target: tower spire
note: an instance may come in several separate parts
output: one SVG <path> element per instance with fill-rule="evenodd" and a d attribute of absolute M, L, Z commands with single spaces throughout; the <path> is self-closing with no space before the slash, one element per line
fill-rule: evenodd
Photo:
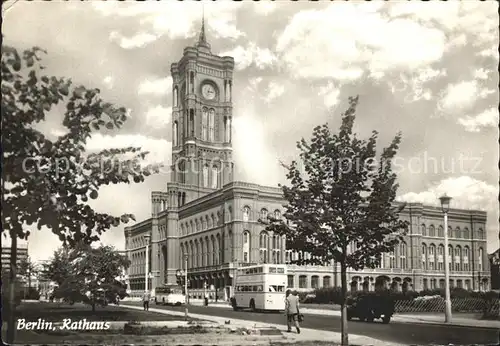
<path fill-rule="evenodd" d="M 204 47 L 210 49 L 210 45 L 207 41 L 206 39 L 205 28 L 205 22 L 204 9 L 204 5 L 203 3 L 202 14 L 202 23 L 198 41 L 197 46 L 200 47 Z"/>

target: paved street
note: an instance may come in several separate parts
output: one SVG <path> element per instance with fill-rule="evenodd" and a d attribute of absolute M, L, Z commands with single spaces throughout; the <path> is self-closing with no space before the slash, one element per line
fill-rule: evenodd
<path fill-rule="evenodd" d="M 427 324 L 413 324 L 392 322 L 386 326 L 380 322 L 368 323 L 359 322 L 354 320 L 349 323 L 349 332 L 353 334 L 362 335 L 395 343 L 399 343 L 408 345 L 417 344 L 421 345 L 426 344 L 497 344 L 499 337 L 499 333 L 498 329 L 464 327 Z M 276 313 L 254 313 L 247 311 L 235 311 L 213 307 L 190 306 L 189 311 L 193 313 L 225 317 L 230 318 L 250 320 L 263 323 L 269 323 L 285 325 L 285 320 L 282 314 Z M 340 318 L 336 316 L 320 316 L 306 315 L 303 327 L 308 328 L 338 332 L 340 332 Z M 152 305 L 156 308 L 177 311 L 184 311 L 184 307 L 168 307 Z M 127 305 L 138 305 L 138 304 L 126 302 Z"/>

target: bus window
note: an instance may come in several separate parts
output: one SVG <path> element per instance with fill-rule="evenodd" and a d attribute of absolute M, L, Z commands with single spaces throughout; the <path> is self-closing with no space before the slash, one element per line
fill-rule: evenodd
<path fill-rule="evenodd" d="M 278 273 L 282 274 L 285 273 L 285 268 L 278 268 Z"/>
<path fill-rule="evenodd" d="M 273 286 L 269 286 L 269 292 L 284 292 L 285 287 L 284 286 L 272 285 Z"/>
<path fill-rule="evenodd" d="M 258 286 L 258 291 L 261 292 L 263 291 L 263 286 L 261 285 Z"/>
<path fill-rule="evenodd" d="M 269 273 L 276 273 L 276 268 L 274 267 L 270 267 L 269 269 Z"/>

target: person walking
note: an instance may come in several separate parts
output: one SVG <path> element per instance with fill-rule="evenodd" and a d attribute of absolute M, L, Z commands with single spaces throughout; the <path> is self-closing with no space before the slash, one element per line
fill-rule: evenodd
<path fill-rule="evenodd" d="M 298 295 L 296 291 L 287 290 L 286 293 L 285 308 L 285 312 L 287 316 L 287 328 L 288 326 L 287 332 L 292 332 L 292 323 L 293 321 L 295 326 L 298 334 L 300 334 L 299 315 L 299 300 Z"/>
<path fill-rule="evenodd" d="M 149 307 L 150 295 L 149 291 L 145 291 L 143 297 L 143 303 L 144 311 L 149 311 Z"/>

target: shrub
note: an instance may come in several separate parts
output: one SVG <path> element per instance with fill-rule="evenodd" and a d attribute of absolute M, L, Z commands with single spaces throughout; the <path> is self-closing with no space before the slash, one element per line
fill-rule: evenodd
<path fill-rule="evenodd" d="M 40 292 L 34 288 L 32 287 L 26 290 L 25 299 L 30 300 L 39 300 L 40 298 Z"/>

